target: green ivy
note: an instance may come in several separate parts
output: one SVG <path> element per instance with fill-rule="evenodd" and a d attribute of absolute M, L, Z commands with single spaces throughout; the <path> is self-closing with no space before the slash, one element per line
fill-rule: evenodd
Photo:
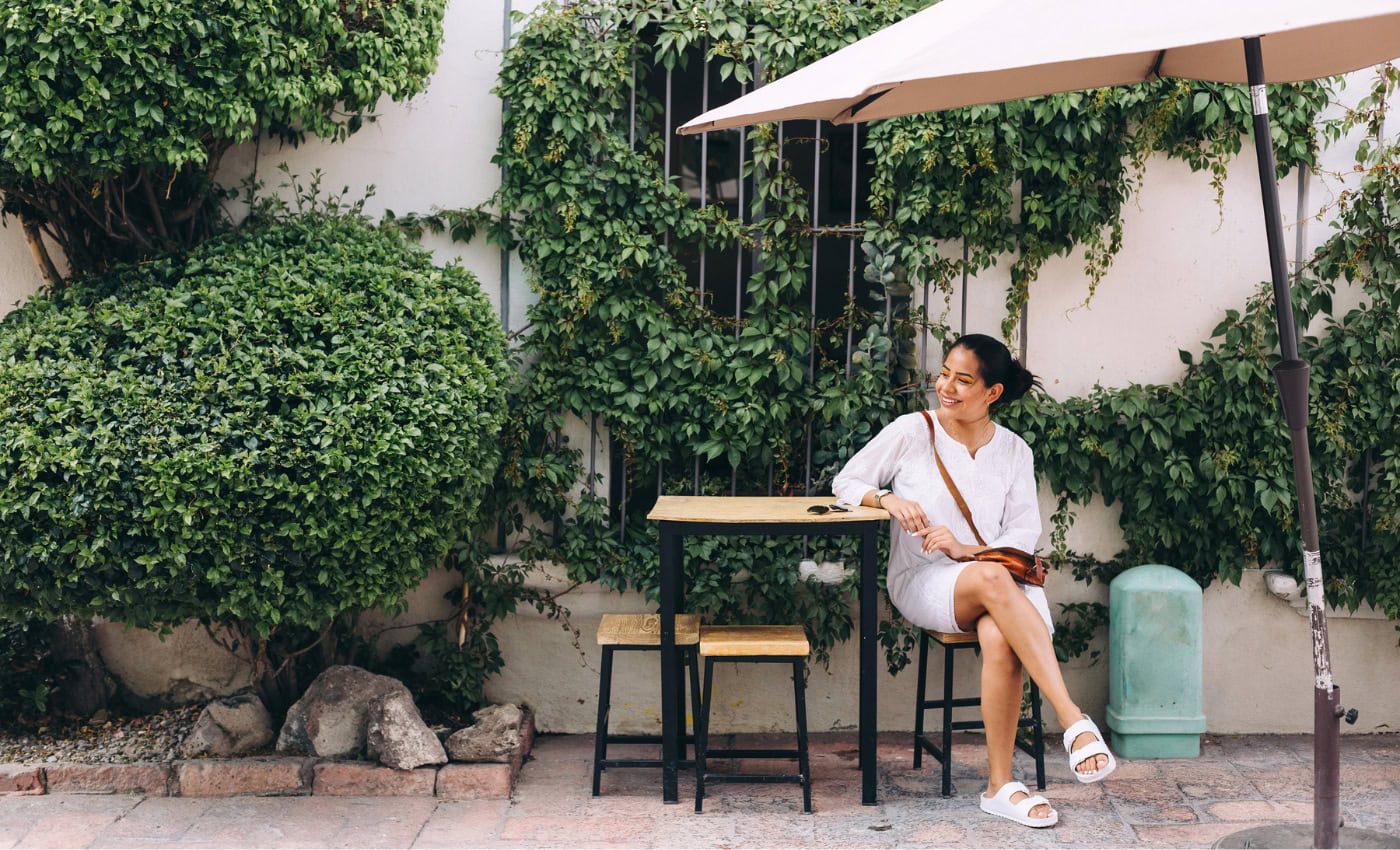
<path fill-rule="evenodd" d="M 725 79 L 774 78 L 925 6 L 916 0 L 855 4 L 830 0 L 681 0 L 667 3 L 545 5 L 534 11 L 504 59 L 498 90 L 507 106 L 497 160 L 504 172 L 488 233 L 521 254 L 537 297 L 520 343 L 528 368 L 513 392 L 497 504 L 504 529 L 522 533 L 524 560 L 565 564 L 574 578 L 656 595 L 658 560 L 655 529 L 643 519 L 657 493 L 799 493 L 809 439 L 817 491 L 886 421 L 923 403 L 914 339 L 922 328 L 946 339 L 943 311 L 925 312 L 908 300 L 919 283 L 947 292 L 964 265 L 936 255 L 934 241 L 966 240 L 970 270 L 984 269 L 1009 250 L 1015 257 L 1006 331 L 1009 335 L 1045 260 L 1086 249 L 1090 292 L 1120 246 L 1122 205 L 1135 189 L 1146 157 L 1160 151 L 1220 178 L 1251 124 L 1241 87 L 1173 81 L 1076 93 L 871 123 L 863 134 L 864 154 L 875 164 L 861 249 L 874 297 L 847 302 L 836 319 L 813 325 L 807 300 L 811 265 L 810 198 L 795 179 L 772 124 L 751 128 L 752 154 L 744 169 L 755 186 L 742 222 L 716 207 L 698 209 L 663 172 L 662 108 L 645 83 L 653 76 L 709 57 Z M 797 581 L 798 559 L 857 561 L 851 542 L 727 538 L 687 541 L 687 605 L 714 620 L 806 623 L 820 654 L 850 635 L 851 581 L 833 587 Z M 629 500 L 611 505 L 582 481 L 581 453 L 558 438 L 564 411 L 603 422 L 622 454 Z M 714 311 L 686 279 L 682 254 L 736 244 L 755 256 L 739 317 Z M 1275 88 L 1272 99 L 1280 172 L 1312 162 L 1318 145 L 1313 123 L 1329 92 L 1324 83 Z M 1095 490 L 1098 472 L 1086 467 L 1075 480 L 1061 472 L 1051 429 L 1062 412 L 1042 401 L 1017 420 L 1049 451 L 1047 472 L 1067 500 Z M 1181 422 L 1114 439 L 1172 443 L 1194 422 L 1186 408 Z M 897 619 L 881 627 L 894 668 L 904 663 L 909 636 Z M 1278 452 L 1249 445 L 1249 464 L 1274 463 Z M 1133 542 L 1149 535 L 1128 516 L 1124 532 Z M 1278 472 L 1262 474 L 1276 499 Z M 1247 397 L 1261 409 L 1271 388 Z M 847 366 L 847 334 L 857 343 Z"/>
<path fill-rule="evenodd" d="M 1278 564 L 1302 578 L 1291 450 L 1272 372 L 1278 343 L 1271 290 L 1262 286 L 1242 310 L 1229 310 L 1199 354 L 1180 352 L 1187 371 L 1179 384 L 1096 389 L 1089 396 L 1058 402 L 1043 396 L 1014 410 L 1009 424 L 1031 442 L 1041 469 L 1061 498 L 1057 535 L 1063 554 L 1081 580 L 1109 580 L 1122 569 L 1143 563 L 1167 563 L 1184 570 L 1204 586 L 1217 579 L 1238 582 L 1243 568 Z M 1354 609 L 1363 602 L 1377 606 L 1390 619 L 1400 619 L 1400 322 L 1400 239 L 1391 217 L 1400 202 L 1400 148 L 1376 141 L 1377 114 L 1396 85 L 1397 70 L 1387 66 L 1357 110 L 1335 124 L 1324 125 L 1333 136 L 1369 124 L 1370 138 L 1358 151 L 1359 186 L 1341 196 L 1331 238 L 1315 253 L 1294 293 L 1294 309 L 1303 327 L 1320 324 L 1321 333 L 1301 339 L 1301 354 L 1311 363 L 1310 400 L 1311 454 L 1328 601 Z M 1063 549 L 1063 532 L 1073 505 L 1097 499 L 1120 506 L 1125 548 L 1107 563 Z M 1362 304 L 1340 315 L 1331 302 L 1338 281 L 1361 288 Z"/>

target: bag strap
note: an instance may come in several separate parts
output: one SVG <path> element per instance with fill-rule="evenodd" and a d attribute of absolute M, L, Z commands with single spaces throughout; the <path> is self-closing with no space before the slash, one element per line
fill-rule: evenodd
<path fill-rule="evenodd" d="M 950 492 L 973 533 L 978 544 L 985 547 L 987 545 L 978 530 L 974 522 L 970 511 L 965 501 L 941 460 L 936 447 L 936 434 L 932 418 L 926 409 L 922 413 L 929 431 L 930 443 L 937 466 L 945 484 Z"/>

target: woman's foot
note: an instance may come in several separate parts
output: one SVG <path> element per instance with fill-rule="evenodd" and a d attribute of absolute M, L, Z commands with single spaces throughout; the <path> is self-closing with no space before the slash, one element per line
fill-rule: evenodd
<path fill-rule="evenodd" d="M 1100 753 L 1093 755 L 1078 762 L 1074 765 L 1074 769 L 1078 774 L 1091 775 L 1106 767 L 1108 763 L 1108 757 Z M 1092 732 L 1084 732 L 1077 736 L 1073 743 L 1073 752 L 1077 752 L 1099 740 Z"/>
<path fill-rule="evenodd" d="M 1092 719 L 1085 715 L 1064 732 L 1064 746 L 1068 754 L 1071 769 L 1081 783 L 1097 782 L 1105 778 L 1116 769 L 1117 764 L 1099 729 Z"/>
<path fill-rule="evenodd" d="M 1058 814 L 1049 804 L 1045 797 L 1038 795 L 1032 796 L 1024 784 L 1012 781 L 1004 784 L 992 794 L 985 793 L 980 795 L 979 806 L 983 812 L 1007 819 L 1032 828 L 1042 828 L 1055 825 L 1058 821 Z"/>

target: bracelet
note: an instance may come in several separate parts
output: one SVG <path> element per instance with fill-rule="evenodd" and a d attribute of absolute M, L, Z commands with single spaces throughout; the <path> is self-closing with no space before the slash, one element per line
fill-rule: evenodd
<path fill-rule="evenodd" d="M 877 509 L 883 509 L 882 504 L 883 497 L 887 495 L 891 495 L 893 491 L 886 489 L 881 489 L 876 491 L 876 505 Z"/>

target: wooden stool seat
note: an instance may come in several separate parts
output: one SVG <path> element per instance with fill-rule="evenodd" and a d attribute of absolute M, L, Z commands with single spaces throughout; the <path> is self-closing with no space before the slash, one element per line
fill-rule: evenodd
<path fill-rule="evenodd" d="M 802 626 L 765 625 L 741 625 L 737 626 L 707 626 L 699 631 L 700 655 L 722 657 L 780 656 L 789 657 L 810 655 L 810 644 Z"/>
<path fill-rule="evenodd" d="M 620 651 L 650 651 L 659 653 L 661 646 L 660 615 L 653 613 L 641 614 L 606 614 L 602 616 L 597 633 L 597 641 L 601 648 L 600 677 L 597 718 L 595 729 L 595 755 L 592 776 L 592 795 L 600 796 L 602 774 L 605 769 L 615 767 L 665 767 L 662 758 L 608 758 L 608 744 L 661 744 L 661 736 L 654 734 L 613 734 L 608 731 L 610 707 L 613 655 Z M 700 711 L 699 663 L 696 654 L 700 631 L 699 616 L 694 614 L 677 614 L 675 618 L 676 644 L 684 666 L 689 667 L 691 714 L 697 724 Z M 685 708 L 683 704 L 677 707 L 684 731 Z M 684 736 L 685 743 L 693 742 L 693 736 Z M 685 755 L 683 742 L 681 749 L 681 759 Z M 684 701 L 683 686 L 679 698 Z"/>
<path fill-rule="evenodd" d="M 976 633 L 950 633 L 921 629 L 919 648 L 913 767 L 920 769 L 922 753 L 926 751 L 941 763 L 941 794 L 945 797 L 952 797 L 951 776 L 952 731 L 986 729 L 982 719 L 954 721 L 952 716 L 954 708 L 982 706 L 980 696 L 955 698 L 953 692 L 954 659 L 956 650 L 981 647 Z M 1037 790 L 1045 790 L 1044 735 L 1039 689 L 1032 679 L 1030 686 L 1031 717 L 1018 719 L 1018 728 L 1029 728 L 1033 734 L 1029 742 L 1017 735 L 1015 745 L 1035 760 Z M 942 699 L 929 700 L 926 693 L 928 645 L 930 638 L 944 647 L 944 689 Z M 925 711 L 940 708 L 942 715 L 941 743 L 936 745 L 924 732 Z"/>
<path fill-rule="evenodd" d="M 803 789 L 803 811 L 811 813 L 811 775 L 808 750 L 805 697 L 805 663 L 811 651 L 804 627 L 792 625 L 750 625 L 746 626 L 702 626 L 699 637 L 699 653 L 704 659 L 703 687 L 699 720 L 696 726 L 696 750 L 695 754 L 696 784 L 695 812 L 702 812 L 707 782 L 738 783 L 795 782 Z M 763 749 L 713 748 L 708 746 L 714 667 L 716 659 L 739 663 L 790 663 L 793 677 L 797 746 L 793 749 Z M 709 773 L 707 769 L 707 758 L 742 759 L 796 759 L 799 768 L 796 774 Z"/>
<path fill-rule="evenodd" d="M 603 614 L 597 633 L 597 643 L 601 646 L 611 645 L 660 646 L 660 614 Z M 700 616 L 693 614 L 677 614 L 675 618 L 676 642 L 678 646 L 698 644 L 699 639 Z"/>
<path fill-rule="evenodd" d="M 955 633 L 941 632 L 934 630 L 926 630 L 927 634 L 940 644 L 945 645 L 979 644 L 979 640 L 977 634 L 973 632 L 963 633 Z"/>

